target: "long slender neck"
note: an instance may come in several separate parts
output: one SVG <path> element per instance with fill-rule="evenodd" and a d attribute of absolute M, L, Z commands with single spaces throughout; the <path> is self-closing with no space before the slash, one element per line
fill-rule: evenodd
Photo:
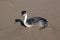
<path fill-rule="evenodd" d="M 27 25 L 26 20 L 27 22 L 27 17 L 28 17 L 26 13 L 24 20 L 24 24 Z"/>
<path fill-rule="evenodd" d="M 32 27 L 32 25 L 29 25 L 27 22 L 27 17 L 28 17 L 26 13 L 24 20 L 24 25 L 27 27 Z"/>

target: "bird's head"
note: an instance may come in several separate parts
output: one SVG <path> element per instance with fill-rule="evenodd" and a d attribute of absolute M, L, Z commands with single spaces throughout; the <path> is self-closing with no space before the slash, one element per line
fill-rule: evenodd
<path fill-rule="evenodd" d="M 26 16 L 27 14 L 25 10 L 21 11 L 22 16 Z"/>

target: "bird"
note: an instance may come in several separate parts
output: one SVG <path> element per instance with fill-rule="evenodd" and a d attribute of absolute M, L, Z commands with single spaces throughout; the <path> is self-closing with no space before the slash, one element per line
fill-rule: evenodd
<path fill-rule="evenodd" d="M 21 13 L 22 16 L 24 16 L 24 21 L 21 21 L 21 23 L 23 23 L 25 27 L 33 27 L 37 25 L 38 26 L 42 28 L 40 29 L 45 28 L 48 26 L 48 22 L 45 18 L 41 17 L 37 16 L 39 17 L 34 17 L 28 18 L 28 15 L 26 10 L 22 10 Z M 18 20 L 15 20 L 15 22 L 19 22 L 21 20 L 16 19 Z"/>

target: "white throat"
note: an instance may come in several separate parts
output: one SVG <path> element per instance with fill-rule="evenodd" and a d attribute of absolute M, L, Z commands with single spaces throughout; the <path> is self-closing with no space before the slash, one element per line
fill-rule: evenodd
<path fill-rule="evenodd" d="M 24 23 L 26 26 L 27 18 L 27 14 L 23 17 L 25 17 L 24 19 Z"/>
<path fill-rule="evenodd" d="M 27 22 L 27 17 L 28 17 L 26 13 L 24 20 L 24 25 L 28 27 L 32 27 L 32 25 L 29 25 Z"/>

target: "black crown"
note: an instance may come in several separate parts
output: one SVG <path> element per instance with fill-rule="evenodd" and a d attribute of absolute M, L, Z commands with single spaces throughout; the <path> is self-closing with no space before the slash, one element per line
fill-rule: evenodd
<path fill-rule="evenodd" d="M 21 11 L 22 15 L 26 13 L 26 11 Z"/>

